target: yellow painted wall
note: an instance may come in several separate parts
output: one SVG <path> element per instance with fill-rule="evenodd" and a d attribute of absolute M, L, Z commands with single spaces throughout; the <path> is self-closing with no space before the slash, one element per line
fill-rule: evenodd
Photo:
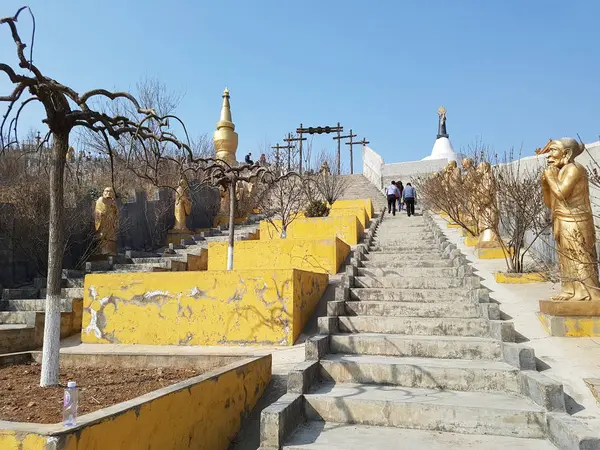
<path fill-rule="evenodd" d="M 295 220 L 288 226 L 287 233 L 287 238 L 298 239 L 330 239 L 336 236 L 349 245 L 357 245 L 364 232 L 364 228 L 356 216 L 341 216 L 337 217 L 309 218 Z M 260 226 L 260 232 L 261 240 L 280 239 L 279 232 L 273 225 L 266 221 L 261 221 Z M 281 228 L 280 221 L 274 221 L 279 229 Z"/>
<path fill-rule="evenodd" d="M 350 247 L 338 238 L 317 240 L 288 238 L 288 239 L 253 241 L 237 241 L 234 246 L 234 269 L 238 270 L 255 269 L 300 269 L 315 272 L 333 274 L 337 273 L 341 264 L 347 257 L 350 251 Z M 208 270 L 224 270 L 227 266 L 227 242 L 210 242 L 209 249 Z"/>
<path fill-rule="evenodd" d="M 0 449 L 5 450 L 46 450 L 46 437 L 40 435 L 16 432 L 12 430 L 0 430 Z"/>
<path fill-rule="evenodd" d="M 374 214 L 374 209 L 373 204 L 370 198 L 365 199 L 341 200 L 337 200 L 332 204 L 332 209 L 338 209 L 351 208 L 355 207 L 360 206 L 364 207 L 370 220 Z"/>
<path fill-rule="evenodd" d="M 80 429 L 59 431 L 60 440 L 56 450 L 180 450 L 187 449 L 226 450 L 239 430 L 242 418 L 250 413 L 271 379 L 271 355 L 230 365 L 200 377 L 196 383 L 190 383 L 156 398 L 156 393 L 145 396 L 149 400 L 136 407 L 132 407 L 119 414 L 114 414 Z M 29 434 L 21 441 L 11 432 L 0 431 L 0 450 L 45 450 L 46 435 Z"/>
<path fill-rule="evenodd" d="M 347 216 L 351 216 L 353 215 L 357 217 L 362 225 L 363 229 L 368 227 L 369 217 L 364 207 L 360 206 L 359 207 L 347 208 L 343 208 L 331 209 L 329 213 L 329 217 Z"/>
<path fill-rule="evenodd" d="M 82 333 L 82 343 L 112 343 L 166 345 L 230 345 L 245 344 L 268 345 L 292 345 L 305 324 L 294 321 L 295 302 L 301 301 L 302 307 L 313 309 L 327 287 L 328 275 L 308 271 L 305 279 L 310 281 L 310 290 L 297 285 L 294 276 L 295 269 L 277 270 L 250 270 L 190 272 L 90 274 L 86 276 Z M 300 300 L 295 295 L 302 287 L 304 295 Z"/>

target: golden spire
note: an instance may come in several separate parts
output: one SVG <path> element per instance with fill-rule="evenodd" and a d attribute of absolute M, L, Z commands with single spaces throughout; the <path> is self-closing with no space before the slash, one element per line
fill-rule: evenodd
<path fill-rule="evenodd" d="M 230 96 L 228 88 L 225 89 L 222 96 L 223 100 L 221 111 L 220 120 L 217 125 L 217 129 L 220 126 L 229 126 L 233 129 L 235 129 L 235 125 L 233 124 L 232 119 L 230 105 Z"/>
<path fill-rule="evenodd" d="M 223 99 L 219 122 L 217 123 L 215 132 L 213 138 L 214 145 L 217 158 L 222 160 L 233 166 L 236 164 L 236 152 L 238 144 L 238 136 L 235 131 L 235 126 L 232 119 L 230 104 L 230 92 L 226 87 L 222 95 Z"/>

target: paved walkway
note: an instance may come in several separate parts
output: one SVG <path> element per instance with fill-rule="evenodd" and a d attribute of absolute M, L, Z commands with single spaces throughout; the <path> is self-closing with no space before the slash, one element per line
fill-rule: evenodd
<path fill-rule="evenodd" d="M 563 384 L 565 392 L 571 399 L 567 398 L 567 408 L 569 413 L 576 416 L 600 418 L 600 406 L 583 380 L 587 378 L 600 378 L 600 338 L 570 338 L 549 336 L 536 315 L 539 300 L 548 298 L 557 293 L 560 287 L 549 282 L 519 285 L 495 283 L 494 273 L 507 270 L 505 260 L 480 260 L 475 257 L 473 248 L 464 245 L 464 239 L 456 229 L 448 229 L 441 217 L 434 216 L 436 221 L 441 227 L 448 239 L 458 247 L 472 264 L 478 276 L 483 279 L 482 285 L 491 290 L 490 297 L 499 302 L 501 311 L 513 321 L 516 330 L 520 335 L 520 341 L 533 348 L 538 359 L 538 369 L 547 376 Z"/>

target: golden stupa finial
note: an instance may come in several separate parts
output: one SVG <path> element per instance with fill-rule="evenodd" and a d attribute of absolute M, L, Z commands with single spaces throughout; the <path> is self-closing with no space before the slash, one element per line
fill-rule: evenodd
<path fill-rule="evenodd" d="M 447 111 L 446 110 L 444 106 L 443 105 L 439 107 L 437 113 L 438 111 L 438 115 L 441 116 L 445 115 Z"/>
<path fill-rule="evenodd" d="M 236 164 L 236 152 L 238 144 L 238 136 L 235 131 L 235 126 L 232 119 L 230 104 L 230 90 L 226 87 L 223 92 L 222 96 L 223 100 L 220 115 L 220 119 L 217 125 L 217 129 L 213 136 L 213 140 L 217 158 L 225 161 L 232 166 Z"/>

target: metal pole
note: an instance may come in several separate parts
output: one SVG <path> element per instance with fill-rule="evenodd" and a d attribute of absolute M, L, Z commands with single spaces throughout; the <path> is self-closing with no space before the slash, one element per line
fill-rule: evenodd
<path fill-rule="evenodd" d="M 337 124 L 338 128 L 337 135 L 338 135 L 337 162 L 337 174 L 340 175 L 341 173 L 341 132 L 339 129 L 341 125 L 339 121 Z"/>
<path fill-rule="evenodd" d="M 227 266 L 227 270 L 233 270 L 234 244 L 234 226 L 235 222 L 236 190 L 236 180 L 235 176 L 233 176 L 230 183 L 230 200 L 229 223 L 228 243 Z"/>
<path fill-rule="evenodd" d="M 299 173 L 302 174 L 303 170 L 303 155 L 302 136 L 302 132 L 300 132 L 299 135 L 300 139 L 299 150 L 299 160 L 300 158 L 299 165 Z M 300 125 L 300 128 L 303 128 L 302 122 Z"/>

